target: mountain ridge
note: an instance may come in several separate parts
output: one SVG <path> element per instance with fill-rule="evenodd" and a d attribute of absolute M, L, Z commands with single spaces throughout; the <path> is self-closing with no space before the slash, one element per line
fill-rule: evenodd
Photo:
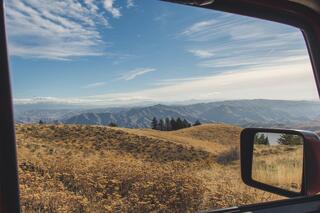
<path fill-rule="evenodd" d="M 42 119 L 48 123 L 57 122 L 67 124 L 90 124 L 107 125 L 112 122 L 122 127 L 133 128 L 149 128 L 152 118 L 163 119 L 167 117 L 172 118 L 180 117 L 194 123 L 197 119 L 204 123 L 222 123 L 233 124 L 245 127 L 254 125 L 258 127 L 285 126 L 293 126 L 302 123 L 310 122 L 320 117 L 320 102 L 316 101 L 296 101 L 278 100 L 255 99 L 251 100 L 234 100 L 192 104 L 188 105 L 171 105 L 157 104 L 152 106 L 108 108 L 78 110 L 59 110 L 53 111 L 47 110 L 28 110 L 16 113 L 16 121 L 22 123 L 35 123 Z"/>

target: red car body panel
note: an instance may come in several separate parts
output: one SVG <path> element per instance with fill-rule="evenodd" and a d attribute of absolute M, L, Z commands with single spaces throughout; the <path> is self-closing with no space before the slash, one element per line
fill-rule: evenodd
<path fill-rule="evenodd" d="M 310 142 L 305 144 L 304 150 L 305 156 L 304 155 L 305 161 L 309 163 L 305 164 L 306 170 L 305 170 L 307 174 L 304 176 L 307 177 L 306 182 L 306 191 L 308 195 L 312 195 L 316 194 L 320 192 L 320 144 L 319 139 L 316 139 L 312 137 L 306 139 Z"/>

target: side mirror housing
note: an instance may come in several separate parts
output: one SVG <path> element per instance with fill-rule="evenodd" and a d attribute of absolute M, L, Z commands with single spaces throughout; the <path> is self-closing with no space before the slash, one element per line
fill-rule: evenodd
<path fill-rule="evenodd" d="M 256 128 L 246 128 L 241 133 L 240 147 L 241 155 L 241 176 L 244 183 L 250 186 L 266 191 L 288 197 L 293 197 L 311 195 L 317 194 L 320 190 L 320 138 L 314 133 L 309 131 L 295 130 L 272 129 Z"/>

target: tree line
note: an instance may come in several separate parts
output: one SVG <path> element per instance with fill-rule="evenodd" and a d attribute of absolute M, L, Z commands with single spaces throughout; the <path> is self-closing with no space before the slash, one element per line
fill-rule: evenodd
<path fill-rule="evenodd" d="M 303 140 L 301 136 L 297 135 L 289 134 L 282 134 L 278 140 L 278 143 L 282 145 L 301 145 L 303 144 Z"/>
<path fill-rule="evenodd" d="M 267 135 L 266 137 L 264 134 L 255 134 L 254 142 L 255 144 L 266 145 L 270 145 L 269 139 Z"/>
<path fill-rule="evenodd" d="M 158 120 L 156 117 L 154 117 L 151 122 L 151 128 L 155 130 L 166 131 L 170 131 L 177 130 L 185 128 L 190 128 L 188 127 L 194 126 L 201 125 L 200 121 L 198 120 L 193 124 L 192 124 L 185 119 L 182 119 L 179 117 L 175 119 L 173 118 L 167 118 Z"/>
<path fill-rule="evenodd" d="M 301 136 L 290 134 L 281 134 L 279 138 L 278 138 L 276 142 L 280 145 L 301 145 L 303 144 L 303 140 Z M 255 144 L 266 145 L 270 145 L 269 137 L 264 134 L 259 133 L 254 136 L 254 142 Z"/>

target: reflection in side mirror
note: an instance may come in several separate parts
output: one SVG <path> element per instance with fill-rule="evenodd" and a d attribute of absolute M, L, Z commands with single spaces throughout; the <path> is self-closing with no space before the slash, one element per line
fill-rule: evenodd
<path fill-rule="evenodd" d="M 280 195 L 290 197 L 313 195 L 320 193 L 320 139 L 317 134 L 309 131 L 297 130 L 273 129 L 249 128 L 245 128 L 241 133 L 240 149 L 241 155 L 241 176 L 244 183 L 253 187 Z"/>
<path fill-rule="evenodd" d="M 254 136 L 252 166 L 252 179 L 256 181 L 280 188 L 282 189 L 299 193 L 302 189 L 303 165 L 303 136 L 289 133 L 257 132 Z"/>

